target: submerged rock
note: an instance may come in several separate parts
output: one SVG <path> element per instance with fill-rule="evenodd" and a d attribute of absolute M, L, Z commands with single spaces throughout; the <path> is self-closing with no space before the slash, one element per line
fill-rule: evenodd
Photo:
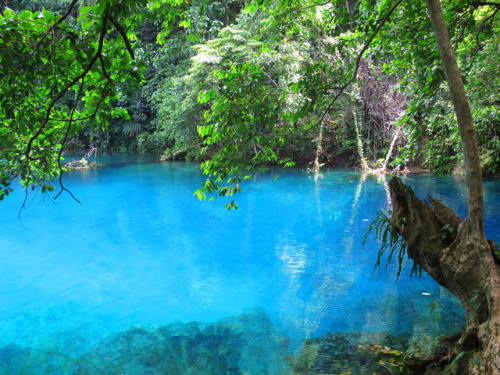
<path fill-rule="evenodd" d="M 257 309 L 247 313 L 226 318 L 213 323 L 192 322 L 188 323 L 179 322 L 156 328 L 133 327 L 102 340 L 98 346 L 82 355 L 75 355 L 75 351 L 64 350 L 63 346 L 47 343 L 46 347 L 24 348 L 12 345 L 0 349 L 0 374 L 61 375 L 209 375 L 299 375 L 348 374 L 352 375 L 383 374 L 393 370 L 390 354 L 398 360 L 398 353 L 408 348 L 408 336 L 394 336 L 383 333 L 376 334 L 356 333 L 329 333 L 322 337 L 303 340 L 303 349 L 298 353 L 291 355 L 289 338 L 272 322 L 263 310 Z"/>
<path fill-rule="evenodd" d="M 106 340 L 96 349 L 77 359 L 78 374 L 129 374 L 146 375 L 167 374 L 171 375 L 220 374 L 228 375 L 247 374 L 284 374 L 290 369 L 283 361 L 288 349 L 288 339 L 270 321 L 266 314 L 261 309 L 250 313 L 227 318 L 212 324 L 198 323 L 175 323 L 152 330 L 141 328 L 133 328 L 115 335 Z"/>

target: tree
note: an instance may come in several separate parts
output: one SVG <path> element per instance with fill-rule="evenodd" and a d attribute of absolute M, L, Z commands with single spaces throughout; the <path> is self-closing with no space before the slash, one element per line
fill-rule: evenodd
<path fill-rule="evenodd" d="M 293 86 L 294 92 L 300 92 L 306 99 L 295 113 L 273 112 L 278 117 L 270 121 L 284 124 L 280 133 L 276 131 L 264 134 L 247 122 L 245 142 L 251 142 L 254 132 L 270 154 L 278 142 L 284 142 L 284 135 L 290 136 L 311 128 L 322 128 L 323 122 L 339 99 L 356 80 L 363 56 L 379 57 L 390 51 L 397 61 L 394 70 L 405 66 L 412 81 L 405 81 L 415 99 L 409 106 L 406 115 L 401 120 L 418 129 L 426 114 L 420 99 L 431 96 L 446 76 L 450 97 L 457 119 L 464 158 L 468 199 L 468 216 L 463 222 L 454 211 L 431 197 L 432 206 L 417 199 L 411 190 L 394 177 L 390 184 L 393 206 L 393 214 L 389 226 L 405 241 L 400 251 L 404 252 L 437 281 L 457 296 L 466 311 L 467 328 L 439 366 L 448 366 L 449 373 L 472 374 L 500 374 L 500 258 L 496 244 L 486 239 L 484 232 L 482 181 L 479 151 L 473 121 L 460 71 L 454 53 L 439 0 L 427 0 L 427 10 L 422 2 L 396 1 L 323 2 L 296 2 L 292 1 L 260 2 L 260 6 L 268 6 L 274 9 L 270 23 L 281 37 L 298 35 L 306 29 L 309 21 L 315 18 L 329 19 L 334 26 L 331 31 L 334 35 L 344 35 L 344 44 L 358 43 L 358 57 L 345 66 L 315 64 L 313 69 L 304 69 L 299 83 Z M 205 170 L 209 176 L 204 186 L 205 191 L 222 195 L 237 191 L 242 176 L 250 174 L 266 160 L 251 159 L 254 163 L 245 165 L 238 158 L 233 165 L 231 158 L 221 157 L 225 153 L 217 153 L 212 160 L 205 163 Z M 453 16 L 467 14 L 462 20 L 463 24 L 477 23 L 483 25 L 494 19 L 500 8 L 498 3 L 457 1 L 447 3 L 450 21 Z M 216 97 L 208 120 L 216 119 L 217 127 L 211 127 L 211 138 L 221 142 L 231 139 L 238 133 L 239 114 L 252 113 L 253 108 L 248 104 L 223 121 L 219 120 L 229 108 L 220 106 L 220 100 Z M 243 82 L 252 82 L 248 69 L 232 66 L 230 79 L 234 86 L 227 96 L 240 105 L 247 102 L 246 95 L 238 96 Z M 435 36 L 438 49 L 430 47 L 428 38 L 432 32 Z M 320 82 L 318 72 L 325 71 L 328 82 Z M 494 12 L 480 14 L 480 7 L 492 7 Z M 483 28 L 477 28 L 475 37 L 479 44 Z M 459 44 L 464 38 L 458 31 L 454 43 Z M 310 113 L 316 113 L 305 125 L 304 120 Z M 352 33 L 343 33 L 342 28 L 348 28 Z"/>
<path fill-rule="evenodd" d="M 390 181 L 394 213 L 389 226 L 405 240 L 407 254 L 439 283 L 456 295 L 467 313 L 467 327 L 443 362 L 451 373 L 500 374 L 500 258 L 496 245 L 485 238 L 480 158 L 471 112 L 445 20 L 448 13 L 455 45 L 460 45 L 472 33 L 480 46 L 482 36 L 499 12 L 500 6 L 497 2 L 454 0 L 444 4 L 447 11 L 444 16 L 438 0 L 427 0 L 427 10 L 422 2 L 395 0 L 324 1 L 320 0 L 260 0 L 250 4 L 248 11 L 254 11 L 260 6 L 270 12 L 266 33 L 272 34 L 262 48 L 263 54 L 251 61 L 237 61 L 217 73 L 217 88 L 200 94 L 201 103 L 211 104 L 211 110 L 206 114 L 207 124 L 198 129 L 208 146 L 215 145 L 213 157 L 202 165 L 208 177 L 199 194 L 229 195 L 240 190 L 240 181 L 271 162 L 291 163 L 280 151 L 293 142 L 294 137 L 323 129 L 325 121 L 338 115 L 338 105 L 357 78 L 363 58 L 377 59 L 390 54 L 396 62 L 387 68 L 407 73 L 406 83 L 413 98 L 402 121 L 406 123 L 417 133 L 427 113 L 423 98 L 431 97 L 446 76 L 462 143 L 468 192 L 468 216 L 463 222 L 450 208 L 430 197 L 431 204 L 421 202 L 398 178 Z M 151 1 L 107 0 L 79 8 L 78 22 L 68 22 L 79 0 L 72 0 L 62 17 L 46 11 L 38 13 L 1 10 L 0 54 L 3 76 L 0 85 L 0 145 L 0 200 L 11 191 L 11 182 L 19 176 L 25 189 L 39 187 L 44 191 L 55 190 L 52 179 L 61 176 L 61 154 L 69 135 L 82 129 L 84 121 L 90 121 L 92 127 L 105 126 L 110 117 L 127 113 L 111 104 L 117 93 L 126 94 L 143 82 L 144 66 L 134 61 L 134 32 L 145 18 L 163 17 L 165 30 L 185 16 L 181 0 Z M 340 43 L 330 43 L 328 56 L 346 56 L 346 46 L 358 52 L 352 60 L 332 59 L 326 61 L 309 61 L 300 66 L 293 79 L 277 82 L 272 69 L 272 59 L 266 59 L 296 40 L 313 40 L 318 27 L 324 37 L 339 39 Z M 427 37 L 435 33 L 438 49 L 430 47 Z"/>
<path fill-rule="evenodd" d="M 139 138 L 139 149 L 142 153 L 148 149 L 159 154 L 168 151 L 165 158 L 176 152 L 187 154 L 190 150 L 197 157 L 200 140 L 196 128 L 203 120 L 203 108 L 197 101 L 199 86 L 206 88 L 205 82 L 197 80 L 199 74 L 193 78 L 194 63 L 192 59 L 196 53 L 196 49 L 206 44 L 208 39 L 215 38 L 221 29 L 229 26 L 235 21 L 244 3 L 239 0 L 224 0 L 207 3 L 203 0 L 189 2 L 186 11 L 186 20 L 189 27 L 181 27 L 180 20 L 173 28 L 163 44 L 154 48 L 155 52 L 150 54 L 148 78 L 144 91 L 151 102 L 151 108 L 154 113 L 151 130 L 143 133 Z M 203 77 L 208 83 L 213 78 L 207 74 Z"/>
<path fill-rule="evenodd" d="M 500 259 L 496 244 L 486 239 L 484 232 L 483 193 L 479 151 L 471 112 L 456 59 L 453 51 L 439 0 L 426 0 L 439 51 L 449 87 L 460 133 L 465 164 L 466 182 L 468 194 L 468 216 L 463 222 L 456 213 L 431 197 L 433 208 L 417 199 L 408 187 L 404 186 L 399 179 L 391 180 L 390 185 L 393 207 L 392 223 L 397 232 L 402 235 L 406 243 L 409 256 L 438 282 L 452 292 L 460 301 L 466 312 L 467 326 L 450 356 L 453 360 L 450 366 L 455 366 L 457 373 L 486 374 L 500 374 Z"/>
<path fill-rule="evenodd" d="M 131 95 L 145 79 L 145 62 L 136 60 L 133 44 L 137 38 L 136 32 L 145 19 L 163 19 L 164 31 L 158 36 L 162 39 L 176 19 L 184 17 L 184 0 L 146 1 L 124 1 L 106 0 L 97 2 L 89 1 L 87 7 L 77 0 L 72 0 L 63 15 L 57 15 L 47 10 L 34 13 L 28 10 L 16 12 L 7 8 L 0 10 L 0 64 L 2 68 L 0 87 L 0 200 L 10 193 L 12 181 L 18 178 L 26 191 L 39 187 L 42 192 L 55 190 L 54 180 L 58 178 L 63 192 L 61 157 L 69 137 L 79 132 L 87 125 L 93 128 L 106 128 L 110 119 L 119 116 L 128 116 L 126 111 L 114 105 L 119 95 Z M 77 20 L 72 17 L 78 8 Z"/>

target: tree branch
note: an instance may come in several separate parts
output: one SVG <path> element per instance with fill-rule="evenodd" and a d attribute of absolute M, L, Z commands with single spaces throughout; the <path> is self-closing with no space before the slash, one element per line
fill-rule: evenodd
<path fill-rule="evenodd" d="M 377 35 L 393 13 L 402 2 L 404 0 L 398 0 L 392 7 L 385 15 L 382 19 L 374 32 L 370 36 L 364 44 L 362 49 L 358 55 L 356 61 L 354 70 L 350 79 L 345 83 L 340 88 L 338 92 L 328 106 L 319 120 L 318 124 L 323 121 L 327 113 L 332 107 L 341 95 L 354 81 L 356 79 L 362 57 L 368 48 L 375 37 Z"/>
<path fill-rule="evenodd" d="M 46 112 L 46 116 L 35 134 L 29 140 L 25 154 L 28 160 L 38 160 L 38 158 L 34 158 L 30 156 L 30 152 L 32 147 L 33 142 L 41 135 L 46 125 L 50 119 L 50 114 L 54 106 L 74 84 L 76 84 L 79 80 L 84 78 L 89 72 L 101 54 L 104 40 L 105 33 L 106 33 L 107 20 L 108 19 L 104 18 L 99 40 L 98 49 L 96 53 L 86 68 L 85 71 L 76 77 L 58 93 L 58 94 L 51 102 Z"/>
<path fill-rule="evenodd" d="M 271 82 L 277 87 L 279 87 L 278 83 L 274 80 L 272 78 L 268 73 L 264 71 L 264 73 L 263 71 L 264 75 L 266 75 Z"/>
<path fill-rule="evenodd" d="M 113 20 L 110 16 L 107 16 L 108 20 L 109 19 L 120 34 L 122 37 L 126 45 L 126 47 L 132 59 L 135 59 L 133 50 L 131 46 L 125 31 L 121 25 Z"/>
<path fill-rule="evenodd" d="M 69 16 L 73 8 L 78 1 L 79 0 L 73 0 L 69 6 L 65 14 L 60 17 L 55 23 L 51 25 L 43 35 L 37 44 L 38 49 L 41 45 L 43 41 L 48 35 L 51 31 L 52 31 L 62 22 Z"/>

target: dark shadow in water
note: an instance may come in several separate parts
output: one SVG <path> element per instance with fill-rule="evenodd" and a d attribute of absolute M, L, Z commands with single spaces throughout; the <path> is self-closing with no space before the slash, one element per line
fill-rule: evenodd
<path fill-rule="evenodd" d="M 436 342 L 411 342 L 409 335 L 392 335 L 385 333 L 329 333 L 320 338 L 304 339 L 302 349 L 297 353 L 290 353 L 290 341 L 260 308 L 247 313 L 223 319 L 211 324 L 195 322 L 187 323 L 178 322 L 154 329 L 135 327 L 112 335 L 101 341 L 99 345 L 85 354 L 78 354 L 71 349 L 70 337 L 64 350 L 53 343 L 46 343 L 44 347 L 21 347 L 13 344 L 0 349 L 0 374 L 19 375 L 45 374 L 112 375 L 251 375 L 298 375 L 345 374 L 358 375 L 387 373 L 390 367 L 408 348 L 415 350 L 415 344 L 421 355 L 432 354 L 423 347 L 432 348 Z"/>
<path fill-rule="evenodd" d="M 111 336 L 101 342 L 97 348 L 83 355 L 77 356 L 73 353 L 55 352 L 49 348 L 54 346 L 48 343 L 46 348 L 23 348 L 12 345 L 0 349 L 0 373 L 12 375 L 19 374 L 97 374 L 157 375 L 220 374 L 230 375 L 243 374 L 263 374 L 275 375 L 288 373 L 289 366 L 283 361 L 288 353 L 289 341 L 262 310 L 258 309 L 249 313 L 227 318 L 212 324 L 194 322 L 188 323 L 176 323 L 154 329 L 135 327 Z"/>

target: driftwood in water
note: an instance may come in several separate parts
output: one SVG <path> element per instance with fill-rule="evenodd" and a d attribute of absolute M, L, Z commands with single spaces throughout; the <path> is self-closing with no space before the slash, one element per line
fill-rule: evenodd
<path fill-rule="evenodd" d="M 91 149 L 84 155 L 82 159 L 76 160 L 69 162 L 65 163 L 64 167 L 67 169 L 89 169 L 95 167 L 99 165 L 97 162 L 97 148 L 95 147 L 91 147 Z M 90 162 L 89 161 L 89 160 L 92 155 L 93 153 L 94 155 L 94 161 Z"/>
<path fill-rule="evenodd" d="M 198 144 L 193 146 L 189 146 L 185 148 L 180 150 L 167 152 L 167 153 L 162 156 L 160 160 L 163 161 L 173 161 L 179 158 L 184 158 L 192 149 L 196 147 L 199 147 L 203 144 Z"/>

